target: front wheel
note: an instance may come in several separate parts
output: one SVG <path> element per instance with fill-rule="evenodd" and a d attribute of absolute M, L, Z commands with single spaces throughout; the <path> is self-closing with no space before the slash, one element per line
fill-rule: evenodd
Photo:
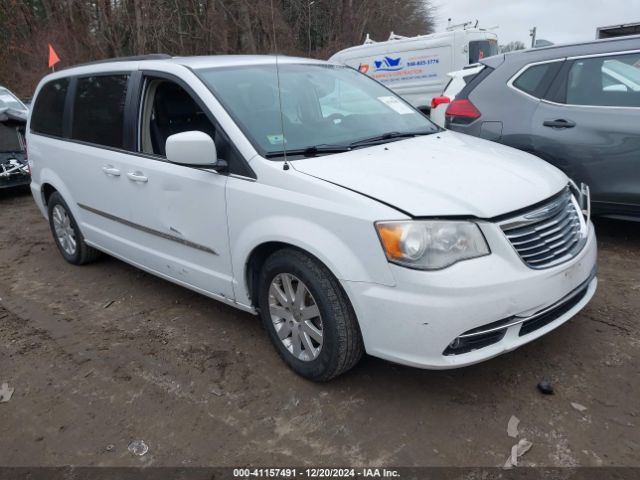
<path fill-rule="evenodd" d="M 262 320 L 277 351 L 290 368 L 300 375 L 315 381 L 327 381 L 353 367 L 362 357 L 364 348 L 356 317 L 349 301 L 338 282 L 328 269 L 314 258 L 300 251 L 292 249 L 284 249 L 276 252 L 267 259 L 262 269 L 259 280 L 259 304 Z"/>

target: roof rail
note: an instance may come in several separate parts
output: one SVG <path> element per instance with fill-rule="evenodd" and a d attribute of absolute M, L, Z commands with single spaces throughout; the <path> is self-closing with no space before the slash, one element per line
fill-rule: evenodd
<path fill-rule="evenodd" d="M 133 56 L 117 57 L 98 60 L 74 65 L 69 66 L 64 69 L 69 68 L 81 66 L 86 66 L 106 63 L 119 62 L 133 61 L 154 60 L 164 60 L 172 58 L 172 56 L 167 54 L 159 53 L 151 54 Z"/>
<path fill-rule="evenodd" d="M 400 35 L 395 34 L 392 30 L 388 39 L 389 40 L 400 40 L 408 38 L 408 37 Z"/>
<path fill-rule="evenodd" d="M 599 44 L 623 42 L 636 40 L 640 40 L 640 35 L 631 35 L 629 36 L 623 36 L 600 39 L 594 39 L 580 42 L 576 42 L 561 44 L 553 44 L 548 46 L 544 46 L 509 52 L 507 54 L 511 55 L 512 54 L 516 55 L 525 54 L 549 50 L 560 49 L 571 47 L 576 47 L 586 45 L 594 45 Z"/>
<path fill-rule="evenodd" d="M 369 33 L 367 33 L 366 36 L 366 38 L 363 44 L 365 45 L 377 43 L 377 42 L 371 39 Z"/>
<path fill-rule="evenodd" d="M 452 20 L 450 17 L 448 20 L 448 25 L 445 31 L 465 30 L 468 28 L 477 28 L 479 23 L 477 19 L 475 21 L 475 25 L 473 21 L 469 21 L 458 24 L 451 24 Z"/>

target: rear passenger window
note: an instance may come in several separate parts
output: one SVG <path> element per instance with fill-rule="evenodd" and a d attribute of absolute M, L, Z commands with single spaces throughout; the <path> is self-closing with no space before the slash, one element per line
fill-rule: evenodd
<path fill-rule="evenodd" d="M 526 70 L 513 82 L 513 86 L 533 96 L 540 97 L 545 93 L 543 92 L 538 92 L 546 75 L 551 69 L 553 64 L 548 63 L 546 64 L 536 65 L 531 67 Z"/>
<path fill-rule="evenodd" d="M 33 132 L 62 137 L 63 133 L 63 114 L 66 95 L 69 83 L 69 79 L 60 79 L 49 82 L 42 87 L 35 101 L 32 114 L 30 127 Z"/>
<path fill-rule="evenodd" d="M 640 54 L 632 54 L 590 58 L 575 60 L 568 73 L 566 103 L 577 105 L 628 107 L 640 107 Z"/>
<path fill-rule="evenodd" d="M 129 75 L 101 75 L 89 77 L 78 78 L 73 112 L 72 135 L 73 139 L 110 147 L 123 148 L 124 115 L 127 86 Z"/>

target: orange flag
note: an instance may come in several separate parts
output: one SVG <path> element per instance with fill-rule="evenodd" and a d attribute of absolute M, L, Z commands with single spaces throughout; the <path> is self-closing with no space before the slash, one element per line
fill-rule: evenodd
<path fill-rule="evenodd" d="M 53 68 L 55 64 L 59 62 L 60 60 L 57 54 L 53 48 L 51 44 L 48 44 L 49 52 L 49 57 L 48 64 L 49 68 Z"/>

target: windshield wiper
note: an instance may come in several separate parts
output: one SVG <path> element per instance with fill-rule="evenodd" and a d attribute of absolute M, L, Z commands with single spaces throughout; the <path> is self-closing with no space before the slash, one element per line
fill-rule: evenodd
<path fill-rule="evenodd" d="M 402 132 L 388 132 L 384 134 L 356 141 L 346 145 L 341 145 L 321 144 L 298 149 L 294 149 L 286 150 L 286 155 L 296 156 L 313 157 L 319 154 L 341 153 L 349 151 L 355 148 L 377 145 L 405 138 L 431 134 L 437 132 L 437 130 L 418 130 L 420 131 Z M 265 158 L 276 158 L 285 156 L 284 150 L 265 153 Z"/>
<path fill-rule="evenodd" d="M 286 150 L 286 155 L 297 156 L 313 157 L 319 154 L 341 153 L 352 150 L 351 146 L 345 145 L 337 145 L 321 144 L 298 149 Z M 285 155 L 285 151 L 266 152 L 265 158 L 273 158 L 282 157 Z"/>
<path fill-rule="evenodd" d="M 350 146 L 353 147 L 359 147 L 376 145 L 381 144 L 400 139 L 436 133 L 436 131 L 426 130 L 419 130 L 421 131 L 401 132 L 388 132 L 384 134 L 360 140 L 351 143 Z"/>

